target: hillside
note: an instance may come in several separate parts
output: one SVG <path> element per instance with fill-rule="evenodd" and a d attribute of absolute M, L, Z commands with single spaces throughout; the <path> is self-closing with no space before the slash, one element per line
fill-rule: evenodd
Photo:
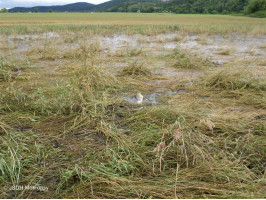
<path fill-rule="evenodd" d="M 108 2 L 97 5 L 94 7 L 95 11 L 100 11 L 119 12 L 136 12 L 139 10 L 143 12 L 154 12 L 154 9 L 150 9 L 150 10 L 147 8 L 153 8 L 160 4 L 165 3 L 161 0 L 111 0 L 113 1 L 108 1 Z"/>
<path fill-rule="evenodd" d="M 23 7 L 16 7 L 9 10 L 9 12 L 33 12 L 37 10 L 39 11 L 37 12 L 47 12 L 50 10 L 54 11 L 55 12 L 81 12 L 90 11 L 95 5 L 93 4 L 82 2 L 78 3 L 76 3 L 64 5 L 46 6 L 38 6 L 29 8 Z"/>
<path fill-rule="evenodd" d="M 167 4 L 165 8 L 165 10 L 171 11 L 175 13 L 185 13 L 183 14 L 189 13 L 193 14 L 194 13 L 203 13 L 207 14 L 208 13 L 214 14 L 219 13 L 227 14 L 228 13 L 239 12 L 243 12 L 245 7 L 248 3 L 248 0 L 233 0 L 235 1 L 229 0 L 179 0 L 173 0 Z"/>
<path fill-rule="evenodd" d="M 86 3 L 79 3 L 69 4 L 61 6 L 39 6 L 30 8 L 18 7 L 9 10 L 9 12 L 32 12 L 36 11 L 41 12 L 47 12 L 51 10 L 55 12 L 89 12 L 93 11 L 98 12 L 140 12 L 144 13 L 165 12 L 179 13 L 184 14 L 188 13 L 195 14 L 199 13 L 212 14 L 221 13 L 225 14 L 230 13 L 236 13 L 243 12 L 245 7 L 247 6 L 248 0 L 191 0 L 134 0 L 112 0 L 107 2 L 97 5 Z"/>
<path fill-rule="evenodd" d="M 145 13 L 162 12 L 169 12 L 185 14 L 188 13 L 194 14 L 199 13 L 205 13 L 205 14 L 209 13 L 211 14 L 222 13 L 224 14 L 238 12 L 236 13 L 243 12 L 249 0 L 233 0 L 235 1 L 229 0 L 172 0 L 168 1 L 156 0 L 114 0 L 112 1 L 95 6 L 95 11 L 119 12 L 141 12 Z"/>
<path fill-rule="evenodd" d="M 119 11 L 119 9 L 120 8 L 125 8 L 119 12 L 134 12 L 138 11 L 133 8 L 131 11 L 130 8 L 131 6 L 135 7 L 147 5 L 147 3 L 150 7 L 154 7 L 156 4 L 164 2 L 160 0 L 112 0 L 98 5 L 82 2 L 64 5 L 46 6 L 37 6 L 28 8 L 26 7 L 17 7 L 10 9 L 9 8 L 9 12 L 33 12 L 37 10 L 39 11 L 37 12 L 47 12 L 51 10 L 55 12 L 83 12 L 96 11 L 100 12 L 107 11 L 115 11 L 113 12 Z"/>

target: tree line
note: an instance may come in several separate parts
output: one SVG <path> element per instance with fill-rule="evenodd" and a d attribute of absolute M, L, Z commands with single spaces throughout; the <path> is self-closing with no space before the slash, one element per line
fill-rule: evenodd
<path fill-rule="evenodd" d="M 149 1 L 145 2 L 146 1 L 140 1 L 133 0 L 129 1 L 124 1 L 119 4 L 105 10 L 105 11 L 110 12 L 138 12 L 147 13 L 168 12 L 180 14 L 223 14 L 242 13 L 250 15 L 256 16 L 256 13 L 260 13 L 262 16 L 266 11 L 266 0 L 172 0 L 167 2 L 157 1 L 152 1 L 154 2 Z"/>
<path fill-rule="evenodd" d="M 165 2 L 161 0 L 114 0 L 109 2 L 98 5 L 95 11 L 116 12 L 130 12 L 153 13 L 165 13 L 190 14 L 222 14 L 243 13 L 250 16 L 259 17 L 266 17 L 266 0 L 172 0 Z M 79 2 L 73 8 L 69 5 L 63 6 L 64 7 L 68 7 L 69 11 L 79 11 L 86 12 L 83 4 L 81 8 L 84 10 L 79 10 Z M 45 12 L 53 12 L 53 10 L 46 7 L 41 7 L 39 8 L 43 10 L 45 8 Z M 9 11 L 3 7 L 0 12 L 4 13 Z M 93 11 L 93 6 L 90 6 L 88 11 Z M 38 12 L 38 8 L 34 8 L 34 12 Z M 56 7 L 51 6 L 52 9 Z"/>

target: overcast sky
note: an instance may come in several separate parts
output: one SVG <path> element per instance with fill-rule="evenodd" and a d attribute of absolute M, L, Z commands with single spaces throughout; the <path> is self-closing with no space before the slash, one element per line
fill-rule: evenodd
<path fill-rule="evenodd" d="M 99 4 L 107 1 L 109 0 L 77 0 L 79 1 L 73 0 L 34 0 L 0 0 L 0 8 L 5 8 L 22 7 L 27 7 L 40 6 L 40 5 L 44 6 L 49 5 L 61 5 L 78 2 L 86 2 L 95 4 Z"/>

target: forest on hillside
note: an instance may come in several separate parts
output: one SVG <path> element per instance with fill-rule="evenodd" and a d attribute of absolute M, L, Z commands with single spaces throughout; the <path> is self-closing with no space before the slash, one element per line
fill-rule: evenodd
<path fill-rule="evenodd" d="M 184 14 L 190 13 L 193 14 L 201 14 L 199 13 L 209 14 L 224 13 L 222 14 L 232 13 L 236 13 L 243 12 L 245 7 L 248 3 L 248 0 L 174 0 L 167 2 L 156 1 L 150 2 L 152 1 L 142 2 L 134 0 L 130 1 L 125 1 L 118 4 L 117 5 L 107 9 L 104 11 L 115 12 L 141 12 L 145 13 L 160 12 L 168 12 Z"/>
<path fill-rule="evenodd" d="M 251 16 L 258 17 L 266 17 L 266 0 L 171 0 L 167 1 L 157 0 L 113 0 L 96 5 L 85 3 L 77 3 L 60 6 L 40 6 L 29 8 L 17 7 L 9 10 L 9 12 L 124 12 L 157 13 L 166 13 L 189 14 L 225 14 L 240 13 L 244 13 Z M 0 10 L 0 12 L 7 12 L 7 10 Z"/>

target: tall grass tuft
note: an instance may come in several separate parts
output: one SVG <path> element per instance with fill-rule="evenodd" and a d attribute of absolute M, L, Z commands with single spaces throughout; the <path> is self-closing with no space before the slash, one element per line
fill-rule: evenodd
<path fill-rule="evenodd" d="M 69 85 L 68 86 L 71 92 L 71 96 L 72 104 L 71 106 L 73 110 L 80 109 L 84 112 L 90 107 L 93 102 L 97 104 L 97 100 L 101 101 L 100 99 L 104 98 L 108 96 L 106 92 L 116 83 L 116 80 L 112 75 L 102 68 L 91 63 L 92 64 L 85 64 L 81 67 L 75 72 L 75 77 L 71 80 Z"/>
<path fill-rule="evenodd" d="M 10 60 L 7 60 L 0 57 L 0 82 L 7 82 L 12 81 L 18 79 L 24 79 L 27 77 L 23 77 L 21 72 L 22 68 L 22 67 L 17 65 L 14 61 Z M 23 62 L 22 64 L 19 65 L 23 65 Z"/>
<path fill-rule="evenodd" d="M 206 58 L 203 58 L 198 55 L 195 54 L 190 52 L 187 50 L 182 50 L 178 48 L 176 48 L 173 53 L 173 54 L 169 56 L 172 58 L 174 62 L 173 67 L 179 68 L 190 69 L 202 69 L 215 66 L 213 65 L 215 64 Z"/>
<path fill-rule="evenodd" d="M 265 80 L 260 79 L 255 76 L 251 71 L 247 69 L 242 67 L 239 68 L 237 68 L 228 70 L 228 69 L 209 75 L 205 80 L 205 85 L 209 87 L 219 88 L 222 89 L 229 90 L 248 89 L 263 90 L 263 92 L 266 88 L 265 87 Z"/>
<path fill-rule="evenodd" d="M 133 62 L 128 65 L 128 66 L 121 70 L 118 74 L 120 76 L 139 77 L 148 77 L 152 75 L 152 73 L 150 69 L 148 68 L 150 67 L 145 66 L 145 63 L 139 63 L 136 61 Z"/>

